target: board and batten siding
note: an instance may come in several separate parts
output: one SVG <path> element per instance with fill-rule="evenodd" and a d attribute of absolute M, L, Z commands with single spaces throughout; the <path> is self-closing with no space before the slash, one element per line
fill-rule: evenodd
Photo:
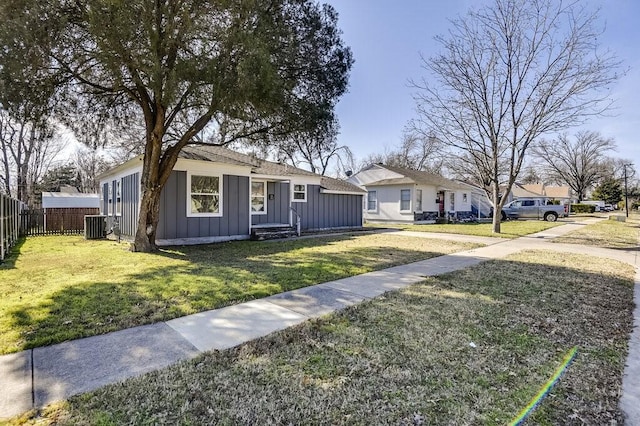
<path fill-rule="evenodd" d="M 121 185 L 121 213 L 120 226 L 122 235 L 135 236 L 139 214 L 140 192 L 140 173 L 135 173 L 123 177 Z"/>
<path fill-rule="evenodd" d="M 290 187 L 288 182 L 267 182 L 267 189 L 266 214 L 252 214 L 252 225 L 269 224 L 289 224 L 289 189 Z M 269 194 L 273 194 L 273 199 L 269 199 Z"/>
<path fill-rule="evenodd" d="M 222 198 L 222 209 L 223 215 L 219 217 L 187 217 L 187 199 L 189 191 L 187 187 L 187 171 L 173 171 L 162 191 L 160 203 L 160 217 L 156 237 L 165 240 L 193 238 L 218 237 L 249 235 L 249 216 L 250 212 L 249 199 L 249 178 L 243 176 L 223 175 Z"/>
<path fill-rule="evenodd" d="M 140 173 L 137 172 L 117 179 L 110 179 L 102 185 L 101 214 L 107 216 L 107 231 L 111 230 L 114 224 L 115 217 L 118 218 L 121 236 L 126 237 L 134 237 L 136 232 L 139 212 L 140 194 Z M 117 216 L 115 212 L 117 199 L 117 181 L 121 182 L 121 195 L 120 199 L 121 205 L 121 214 Z M 112 186 L 112 203 L 109 203 L 108 188 L 110 182 Z"/>
<path fill-rule="evenodd" d="M 293 202 L 292 206 L 301 218 L 301 230 L 319 230 L 333 228 L 362 227 L 362 210 L 363 196 L 359 195 L 341 194 L 330 194 L 320 193 L 320 185 L 313 185 L 309 184 L 307 187 L 307 202 Z"/>

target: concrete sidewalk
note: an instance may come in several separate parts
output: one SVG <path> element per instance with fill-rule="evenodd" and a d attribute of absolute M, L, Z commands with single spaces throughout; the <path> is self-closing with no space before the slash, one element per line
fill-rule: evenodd
<path fill-rule="evenodd" d="M 447 239 L 482 242 L 487 246 L 308 287 L 220 309 L 208 311 L 156 324 L 138 327 L 21 352 L 0 357 L 0 419 L 5 418 L 125 379 L 168 366 L 178 361 L 191 358 L 204 351 L 229 348 L 245 342 L 380 295 L 385 292 L 400 289 L 423 280 L 427 276 L 433 276 L 469 267 L 490 259 L 499 259 L 525 249 L 539 249 L 590 254 L 623 261 L 637 266 L 637 251 L 614 250 L 550 243 L 552 239 L 595 220 L 564 225 L 543 232 L 512 240 L 445 234 Z M 624 382 L 624 393 L 621 404 L 629 419 L 640 420 L 640 327 L 637 322 L 630 346 L 630 351 Z M 640 284 L 636 281 L 636 321 L 640 320 Z M 430 238 L 439 238 L 439 234 L 402 232 L 400 234 Z"/>

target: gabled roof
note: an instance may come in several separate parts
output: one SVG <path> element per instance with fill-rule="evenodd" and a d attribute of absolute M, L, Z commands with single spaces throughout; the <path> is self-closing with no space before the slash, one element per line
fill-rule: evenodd
<path fill-rule="evenodd" d="M 548 197 L 553 198 L 572 198 L 572 192 L 570 186 L 546 186 L 545 189 L 545 193 Z"/>
<path fill-rule="evenodd" d="M 337 179 L 323 176 L 321 179 L 321 183 L 320 185 L 324 192 L 336 192 L 356 194 L 364 194 L 367 192 L 361 188 L 344 180 Z"/>
<path fill-rule="evenodd" d="M 254 156 L 236 152 L 224 147 L 208 145 L 206 146 L 186 146 L 180 153 L 180 158 L 196 160 L 216 162 L 250 167 L 252 173 L 279 176 L 291 176 L 298 175 L 319 177 L 319 175 L 306 170 L 294 167 L 286 164 L 282 164 L 260 159 Z"/>
<path fill-rule="evenodd" d="M 524 184 L 520 185 L 523 189 L 530 192 L 538 195 L 539 196 L 543 196 L 545 187 L 544 184 L 540 183 L 535 183 L 537 184 Z"/>
<path fill-rule="evenodd" d="M 446 178 L 440 175 L 423 171 L 420 171 L 399 167 L 380 164 L 372 165 L 363 170 L 367 170 L 373 167 L 380 167 L 402 176 L 397 178 L 390 178 L 368 183 L 366 183 L 366 186 L 375 186 L 394 185 L 411 184 L 428 185 L 446 189 L 468 189 L 468 187 L 458 182 Z"/>
<path fill-rule="evenodd" d="M 515 198 L 533 198 L 537 197 L 554 198 L 571 198 L 572 194 L 570 187 L 566 186 L 546 186 L 543 184 L 520 184 L 515 182 L 512 188 L 512 193 Z"/>
<path fill-rule="evenodd" d="M 511 192 L 512 192 L 514 198 L 529 198 L 544 197 L 543 193 L 534 192 L 526 188 L 525 185 L 522 185 L 514 181 Z"/>
<path fill-rule="evenodd" d="M 251 167 L 251 174 L 274 176 L 302 176 L 315 177 L 320 179 L 320 186 L 324 189 L 331 192 L 337 192 L 363 194 L 366 192 L 357 186 L 345 181 L 329 177 L 319 175 L 309 171 L 286 164 L 278 163 L 260 159 L 254 156 L 240 153 L 220 146 L 188 146 L 183 149 L 180 154 L 181 158 L 230 164 L 245 166 Z"/>
<path fill-rule="evenodd" d="M 289 176 L 304 176 L 317 178 L 320 184 L 321 188 L 329 192 L 336 192 L 348 194 L 362 194 L 367 193 L 363 189 L 346 181 L 320 175 L 290 165 L 272 162 L 260 159 L 254 156 L 241 153 L 219 146 L 207 145 L 205 146 L 187 146 L 179 153 L 179 158 L 190 160 L 213 162 L 248 167 L 253 175 L 276 176 L 284 177 Z M 142 156 L 138 156 L 112 169 L 101 174 L 99 178 L 109 175 L 115 171 L 123 170 L 141 163 Z"/>

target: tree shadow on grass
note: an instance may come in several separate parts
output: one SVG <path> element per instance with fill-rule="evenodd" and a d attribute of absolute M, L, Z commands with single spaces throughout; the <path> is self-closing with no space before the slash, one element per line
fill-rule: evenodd
<path fill-rule="evenodd" d="M 349 237 L 335 237 L 322 241 L 298 241 L 294 244 L 267 244 L 247 254 L 239 244 L 186 247 L 159 252 L 158 256 L 189 261 L 185 264 L 148 268 L 141 267 L 141 272 L 133 271 L 126 276 L 124 282 L 110 282 L 108 278 L 100 282 L 86 282 L 68 287 L 39 302 L 31 301 L 8 313 L 12 320 L 12 329 L 20 330 L 20 341 L 9 347 L 2 348 L 4 352 L 47 345 L 69 340 L 171 319 L 205 310 L 214 309 L 291 290 L 401 264 L 438 256 L 442 253 L 371 247 L 354 248 L 348 252 L 308 252 L 299 258 L 291 254 L 292 250 L 326 244 Z"/>
<path fill-rule="evenodd" d="M 22 237 L 17 240 L 15 245 L 8 251 L 4 260 L 0 260 L 0 271 L 2 270 L 11 269 L 15 268 L 15 264 L 17 261 L 21 252 L 22 247 L 26 241 L 26 237 Z"/>
<path fill-rule="evenodd" d="M 617 403 L 628 334 L 631 329 L 632 288 L 629 281 L 609 274 L 563 266 L 547 260 L 542 265 L 520 260 L 493 260 L 465 270 L 446 274 L 332 315 L 263 337 L 231 350 L 208 353 L 194 360 L 121 385 L 105 387 L 87 397 L 72 399 L 70 407 L 78 423 L 98 412 L 117 423 L 127 422 L 132 414 L 153 423 L 168 418 L 187 424 L 247 423 L 249 419 L 259 419 L 265 423 L 343 423 L 345 419 L 355 419 L 364 424 L 411 424 L 417 412 L 428 424 L 506 424 L 522 409 L 550 377 L 568 349 L 578 344 L 579 355 L 550 395 L 531 417 L 533 424 L 572 424 L 573 416 L 586 424 L 604 424 L 624 420 Z M 206 410 L 211 402 L 224 409 Z"/>

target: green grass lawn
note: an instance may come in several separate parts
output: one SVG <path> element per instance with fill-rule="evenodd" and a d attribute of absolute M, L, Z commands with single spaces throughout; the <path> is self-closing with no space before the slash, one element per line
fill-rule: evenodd
<path fill-rule="evenodd" d="M 304 324 L 276 333 L 229 350 L 208 352 L 193 360 L 79 396 L 44 410 L 34 423 L 119 425 L 123 424 L 349 424 L 360 425 L 471 424 L 504 425 L 514 418 L 552 375 L 566 353 L 576 345 L 579 353 L 557 385 L 526 423 L 540 425 L 569 424 L 621 424 L 624 420 L 618 406 L 628 337 L 632 326 L 633 268 L 625 263 L 579 255 L 560 255 L 542 252 L 522 252 L 503 260 L 490 261 L 465 270 L 440 276 Z"/>
<path fill-rule="evenodd" d="M 492 233 L 492 223 L 470 223 L 448 224 L 425 224 L 419 225 L 409 224 L 405 225 L 383 224 L 370 224 L 367 226 L 373 228 L 380 227 L 389 227 L 398 228 L 409 231 L 430 232 L 460 234 L 489 237 L 516 238 L 522 236 L 546 230 L 546 229 L 565 224 L 562 222 L 550 222 L 530 220 L 510 220 L 501 223 L 501 234 L 496 234 Z"/>
<path fill-rule="evenodd" d="M 620 222 L 613 220 L 604 220 L 595 224 L 591 224 L 563 236 L 554 239 L 553 242 L 560 243 L 590 245 L 607 248 L 628 249 L 637 249 L 639 240 L 640 228 L 640 217 L 636 215 L 632 215 L 627 222 Z"/>
<path fill-rule="evenodd" d="M 127 250 L 128 245 L 107 241 L 88 241 L 76 236 L 29 238 L 17 247 L 15 254 L 0 265 L 0 353 L 7 353 L 164 320 L 328 281 L 471 248 L 478 245 L 389 235 L 349 235 L 273 242 L 253 242 L 247 241 L 172 248 L 154 254 L 132 253 Z"/>

